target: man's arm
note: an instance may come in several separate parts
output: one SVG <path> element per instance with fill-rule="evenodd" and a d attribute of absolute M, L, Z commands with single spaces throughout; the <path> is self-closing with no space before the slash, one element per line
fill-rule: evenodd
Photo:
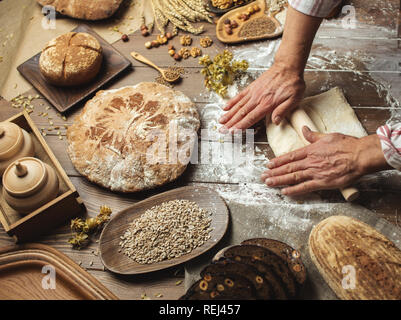
<path fill-rule="evenodd" d="M 268 170 L 263 173 L 261 178 L 268 186 L 273 187 L 286 186 L 281 192 L 286 195 L 295 195 L 302 194 L 318 190 L 335 189 L 348 186 L 364 175 L 382 170 L 391 169 L 383 153 L 378 135 L 372 135 L 361 138 L 357 138 L 337 133 L 327 134 L 318 133 L 310 131 L 307 127 L 303 127 L 303 132 L 304 136 L 311 144 L 305 147 L 286 154 L 271 160 L 268 164 Z"/>
<path fill-rule="evenodd" d="M 284 32 L 282 42 L 276 54 L 273 66 L 235 97 L 228 102 L 224 109 L 227 113 L 221 117 L 220 123 L 224 125 L 221 131 L 248 128 L 263 118 L 268 114 L 272 114 L 272 119 L 274 123 L 278 124 L 288 112 L 296 107 L 303 97 L 305 86 L 303 78 L 304 69 L 307 61 L 315 34 L 323 18 L 310 16 L 300 12 L 289 6 L 287 14 Z"/>

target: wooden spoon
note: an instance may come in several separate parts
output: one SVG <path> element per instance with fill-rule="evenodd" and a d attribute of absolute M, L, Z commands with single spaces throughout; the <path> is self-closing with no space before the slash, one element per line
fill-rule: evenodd
<path fill-rule="evenodd" d="M 159 71 L 162 76 L 167 82 L 172 82 L 170 83 L 177 81 L 180 77 L 180 75 L 176 74 L 178 75 L 167 74 L 165 70 L 159 67 L 152 62 L 151 61 L 140 54 L 136 52 L 131 52 L 131 56 L 135 59 L 152 67 Z"/>

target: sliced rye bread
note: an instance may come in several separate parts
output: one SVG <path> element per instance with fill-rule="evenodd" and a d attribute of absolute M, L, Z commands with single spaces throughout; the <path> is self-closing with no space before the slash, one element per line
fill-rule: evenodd
<path fill-rule="evenodd" d="M 294 277 L 288 267 L 285 261 L 279 256 L 271 251 L 260 246 L 252 245 L 236 245 L 238 246 L 233 246 L 224 251 L 224 257 L 237 261 L 236 257 L 248 257 L 261 261 L 270 267 L 271 269 L 278 277 L 284 284 L 289 298 L 294 298 L 297 294 L 297 286 Z"/>
<path fill-rule="evenodd" d="M 243 263 L 232 261 L 227 259 L 214 263 L 210 264 L 203 269 L 200 274 L 203 279 L 217 275 L 237 274 L 251 281 L 255 288 L 259 299 L 264 300 L 269 300 L 274 298 L 272 289 L 263 274 L 259 273 L 256 268 Z"/>
<path fill-rule="evenodd" d="M 201 279 L 195 282 L 179 300 L 253 300 L 257 299 L 256 289 L 249 280 L 241 276 L 234 274 L 228 275 L 215 275 Z"/>
<path fill-rule="evenodd" d="M 306 269 L 302 261 L 300 252 L 287 244 L 277 240 L 264 238 L 255 238 L 243 241 L 241 244 L 250 245 L 258 245 L 263 247 L 272 251 L 278 255 L 287 262 L 289 268 L 298 284 L 301 286 L 305 283 L 307 274 Z"/>
<path fill-rule="evenodd" d="M 286 292 L 284 284 L 274 272 L 271 267 L 270 267 L 261 261 L 253 259 L 254 258 L 241 256 L 236 256 L 235 258 L 237 261 L 253 267 L 258 270 L 259 273 L 263 274 L 265 279 L 270 285 L 272 289 L 274 298 L 276 300 L 288 300 L 288 295 Z M 225 257 L 221 259 L 226 259 Z"/>

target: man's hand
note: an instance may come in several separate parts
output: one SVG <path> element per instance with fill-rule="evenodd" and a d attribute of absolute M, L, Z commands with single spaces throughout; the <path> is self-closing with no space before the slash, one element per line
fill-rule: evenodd
<path fill-rule="evenodd" d="M 390 168 L 385 159 L 382 151 L 379 139 L 376 134 L 358 139 L 357 138 L 337 133 L 329 134 L 323 134 L 310 131 L 308 127 L 304 127 L 303 132 L 304 136 L 311 144 L 305 147 L 276 158 L 269 162 L 268 167 L 270 170 L 265 171 L 262 175 L 262 180 L 269 186 L 273 187 L 290 185 L 281 190 L 284 195 L 295 195 L 302 194 L 318 190 L 342 188 L 348 186 L 363 175 L 369 173 Z"/>
<path fill-rule="evenodd" d="M 224 125 L 219 132 L 233 131 L 236 129 L 246 129 L 265 117 L 268 114 L 272 114 L 272 121 L 278 125 L 288 112 L 296 107 L 303 97 L 305 89 L 305 83 L 302 77 L 302 74 L 296 71 L 292 68 L 288 68 L 284 65 L 277 63 L 259 77 L 240 93 L 228 102 L 224 109 L 227 113 L 219 119 L 220 123 Z"/>

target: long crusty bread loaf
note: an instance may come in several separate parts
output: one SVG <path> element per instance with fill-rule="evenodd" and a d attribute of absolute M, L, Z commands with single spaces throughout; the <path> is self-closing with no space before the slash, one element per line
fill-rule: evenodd
<path fill-rule="evenodd" d="M 54 7 L 56 11 L 64 15 L 79 19 L 88 20 L 99 20 L 107 18 L 113 15 L 119 7 L 123 0 L 37 0 L 37 2 L 43 6 L 49 5 Z"/>
<path fill-rule="evenodd" d="M 388 239 L 373 228 L 366 224 L 353 218 L 342 216 L 333 216 L 324 220 L 314 227 L 309 238 L 309 251 L 312 260 L 325 280 L 339 298 L 344 299 L 370 300 L 385 299 L 401 299 L 401 251 Z"/>
<path fill-rule="evenodd" d="M 54 39 L 49 42 L 42 51 L 39 61 L 39 65 L 41 73 L 46 80 L 52 84 L 59 86 L 78 86 L 90 82 L 96 76 L 100 69 L 102 61 L 102 49 L 97 39 L 86 33 L 69 32 Z"/>
<path fill-rule="evenodd" d="M 184 171 L 188 164 L 191 153 L 197 138 L 196 133 L 200 125 L 199 117 L 196 107 L 189 98 L 182 93 L 156 83 L 145 82 L 123 88 L 96 92 L 96 96 L 87 102 L 80 115 L 76 117 L 67 132 L 68 152 L 72 162 L 77 170 L 91 181 L 114 191 L 127 192 L 135 192 L 156 187 L 177 179 Z"/>

